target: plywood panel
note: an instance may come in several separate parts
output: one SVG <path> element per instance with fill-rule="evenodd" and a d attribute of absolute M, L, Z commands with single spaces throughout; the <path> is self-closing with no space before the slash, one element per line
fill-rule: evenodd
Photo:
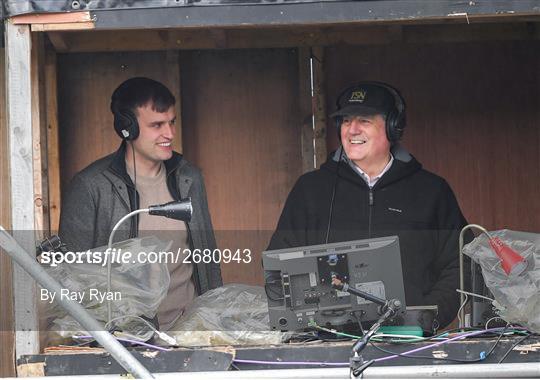
<path fill-rule="evenodd" d="M 254 252 L 251 264 L 222 264 L 223 281 L 256 284 L 262 284 L 262 269 L 260 253 L 267 245 L 289 191 L 302 170 L 301 145 L 301 115 L 299 111 L 298 59 L 296 50 L 288 49 L 197 51 L 181 53 L 183 108 L 184 115 L 183 126 L 184 150 L 186 157 L 201 168 L 205 177 L 210 207 L 220 248 L 249 247 Z"/>
<path fill-rule="evenodd" d="M 145 76 L 159 81 L 167 85 L 174 94 L 178 94 L 178 75 L 174 75 L 170 70 L 178 70 L 178 66 L 171 62 L 171 55 L 164 52 L 131 53 L 73 54 L 58 55 L 58 91 L 59 101 L 58 105 L 59 125 L 60 157 L 61 187 L 65 187 L 74 174 L 95 160 L 116 150 L 121 141 L 114 131 L 112 124 L 113 119 L 110 109 L 110 97 L 115 88 L 126 79 L 136 76 Z M 180 150 L 179 139 L 175 143 L 175 149 Z M 179 115 L 179 105 L 177 111 Z"/>
<path fill-rule="evenodd" d="M 339 91 L 351 83 L 362 80 L 379 80 L 388 82 L 400 89 L 406 99 L 408 107 L 408 125 L 403 143 L 428 169 L 446 178 L 454 189 L 462 209 L 469 222 L 481 224 L 490 229 L 506 228 L 540 232 L 540 198 L 537 193 L 540 185 L 540 43 L 536 41 L 500 42 L 429 44 L 385 46 L 343 46 L 328 48 L 326 54 L 326 76 L 333 79 L 327 81 L 328 112 L 332 111 Z M 334 133 L 329 133 L 329 147 L 336 148 L 337 140 Z"/>
<path fill-rule="evenodd" d="M 13 305 L 12 278 L 12 264 L 6 253 L 0 250 L 0 286 L 2 290 L 0 293 L 0 377 L 6 377 L 15 376 L 14 343 Z M 5 86 L 5 53 L 3 47 L 0 51 L 0 162 L 0 224 L 6 229 L 11 229 L 11 215 L 9 173 L 9 164 L 8 160 L 9 152 L 8 133 L 6 121 Z"/>

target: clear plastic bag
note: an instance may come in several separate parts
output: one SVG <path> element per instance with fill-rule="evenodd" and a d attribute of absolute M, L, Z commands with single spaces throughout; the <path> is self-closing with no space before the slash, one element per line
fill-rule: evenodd
<path fill-rule="evenodd" d="M 107 323 L 107 300 L 101 296 L 106 293 L 115 298 L 111 301 L 113 319 L 118 318 L 114 323 L 122 330 L 143 339 L 153 335 L 147 324 L 137 318 L 119 318 L 126 315 L 139 316 L 144 316 L 150 319 L 154 317 L 161 302 L 165 297 L 169 288 L 170 278 L 166 263 L 162 262 L 154 263 L 148 263 L 138 259 L 139 252 L 165 252 L 171 247 L 171 241 L 165 243 L 153 236 L 131 239 L 114 244 L 113 248 L 124 253 L 131 252 L 131 260 L 127 263 L 113 263 L 111 267 L 111 293 L 107 293 L 107 266 L 100 263 L 63 263 L 53 267 L 46 267 L 47 272 L 72 294 L 78 293 L 83 295 L 81 304 L 87 309 L 92 316 L 104 325 Z M 44 309 L 50 334 L 49 338 L 54 341 L 60 338 L 67 338 L 73 335 L 87 335 L 80 326 L 58 303 L 46 304 Z M 90 250 L 94 252 L 105 252 L 108 247 L 100 247 Z M 95 289 L 92 296 L 91 289 Z"/>
<path fill-rule="evenodd" d="M 179 345 L 184 346 L 246 345 L 255 345 L 278 344 L 290 337 L 289 333 L 273 331 L 269 328 L 269 319 L 266 295 L 262 287 L 239 284 L 228 284 L 222 287 L 211 290 L 196 298 L 183 315 L 170 330 L 170 335 L 175 337 Z"/>
<path fill-rule="evenodd" d="M 464 247 L 463 252 L 480 265 L 485 283 L 492 293 L 496 301 L 495 305 L 498 309 L 500 316 L 507 321 L 521 324 L 534 331 L 540 332 L 540 234 L 505 230 L 490 232 L 491 236 L 499 238 L 508 246 L 525 258 L 528 267 L 519 275 L 509 276 L 504 272 L 500 264 L 500 260 L 491 247 L 486 235 L 482 234 Z"/>

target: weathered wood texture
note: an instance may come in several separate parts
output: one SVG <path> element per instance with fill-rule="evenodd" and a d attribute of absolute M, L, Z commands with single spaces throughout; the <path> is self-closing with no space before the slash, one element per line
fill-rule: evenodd
<path fill-rule="evenodd" d="M 12 262 L 5 252 L 0 249 L 0 284 L 2 291 L 0 294 L 0 377 L 8 377 L 15 376 L 14 341 L 14 325 L 12 275 Z M 11 227 L 11 211 L 9 173 L 9 149 L 2 148 L 0 151 L 0 224 L 8 231 Z M 7 125 L 6 104 L 3 100 L 0 104 L 0 147 L 8 147 L 8 132 Z M 0 51 L 0 99 L 5 100 L 5 52 L 3 48 Z"/>
<path fill-rule="evenodd" d="M 32 112 L 31 61 L 31 38 L 29 26 L 16 26 L 7 21 L 6 26 L 6 76 L 7 122 L 9 138 L 9 165 L 11 208 L 11 225 L 14 237 L 18 242 L 29 254 L 33 255 L 35 250 L 35 218 L 33 169 L 35 152 L 32 142 Z M 15 350 L 17 356 L 36 353 L 39 349 L 36 300 L 36 283 L 19 265 L 13 264 L 13 281 L 15 320 L 15 331 L 16 335 Z"/>
<path fill-rule="evenodd" d="M 56 53 L 49 48 L 45 54 L 44 76 L 45 90 L 46 118 L 46 132 L 47 148 L 48 198 L 49 224 L 52 235 L 57 233 L 59 224 L 61 197 L 60 190 L 60 160 L 58 127 L 58 105 L 57 82 L 57 64 Z"/>
<path fill-rule="evenodd" d="M 345 45 L 376 45 L 396 43 L 411 43 L 483 41 L 532 40 L 540 38 L 539 22 L 519 22 L 514 18 L 512 22 L 480 23 L 466 24 L 465 18 L 459 23 L 442 23 L 435 25 L 401 25 L 397 24 L 383 25 L 353 25 L 349 24 L 326 26 L 311 26 L 251 28 L 195 28 L 160 30 L 125 30 L 105 31 L 101 30 L 64 32 L 51 30 L 48 34 L 56 49 L 61 52 L 132 51 L 180 49 L 270 48 Z"/>
<path fill-rule="evenodd" d="M 250 248 L 252 252 L 251 264 L 238 263 L 222 264 L 224 282 L 262 284 L 262 270 L 260 254 L 266 247 L 276 224 L 286 197 L 294 182 L 302 170 L 300 130 L 302 121 L 298 111 L 299 103 L 298 60 L 296 50 L 291 49 L 267 50 L 194 51 L 181 53 L 181 62 L 183 83 L 184 137 L 184 150 L 186 157 L 202 169 L 205 178 L 210 208 L 220 248 Z"/>
<path fill-rule="evenodd" d="M 335 47 L 326 49 L 326 76 L 333 79 L 327 81 L 328 113 L 332 112 L 338 92 L 352 83 L 363 80 L 378 80 L 387 82 L 400 89 L 407 102 L 407 126 L 403 143 L 427 169 L 446 178 L 456 194 L 462 210 L 469 222 L 481 224 L 490 230 L 504 228 L 540 232 L 540 198 L 538 192 L 540 181 L 540 44 L 536 41 L 431 44 L 413 45 Z M 335 149 L 337 145 L 336 133 L 328 133 L 329 148 Z M 328 128 L 333 128 L 329 119 Z"/>

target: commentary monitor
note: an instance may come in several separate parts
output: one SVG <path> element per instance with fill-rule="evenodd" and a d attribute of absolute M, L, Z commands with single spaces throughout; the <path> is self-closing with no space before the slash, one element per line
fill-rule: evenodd
<path fill-rule="evenodd" d="M 383 299 L 398 299 L 402 304 L 400 315 L 405 311 L 405 297 L 398 236 L 387 237 L 291 248 L 263 252 L 263 265 L 265 273 L 265 288 L 268 300 L 270 327 L 277 330 L 298 330 L 307 328 L 312 320 L 320 326 L 340 326 L 348 323 L 376 321 L 382 312 L 377 304 L 336 289 L 332 287 L 332 279 L 337 278 L 355 288 Z"/>

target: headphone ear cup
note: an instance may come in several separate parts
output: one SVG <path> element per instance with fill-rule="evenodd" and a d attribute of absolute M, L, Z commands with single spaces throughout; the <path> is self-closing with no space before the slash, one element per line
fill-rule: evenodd
<path fill-rule="evenodd" d="M 387 114 L 386 119 L 385 128 L 386 126 L 386 135 L 388 140 L 393 144 L 396 140 L 396 121 L 397 113 L 393 110 Z"/>
<path fill-rule="evenodd" d="M 388 140 L 392 143 L 399 141 L 402 137 L 405 126 L 405 117 L 404 113 L 401 113 L 394 110 L 390 112 L 387 116 L 386 121 L 386 133 Z"/>
<path fill-rule="evenodd" d="M 127 140 L 127 141 L 136 139 L 139 134 L 139 128 L 137 119 L 133 112 L 129 110 L 119 110 L 114 113 L 114 128 L 117 134 L 123 139 Z"/>

